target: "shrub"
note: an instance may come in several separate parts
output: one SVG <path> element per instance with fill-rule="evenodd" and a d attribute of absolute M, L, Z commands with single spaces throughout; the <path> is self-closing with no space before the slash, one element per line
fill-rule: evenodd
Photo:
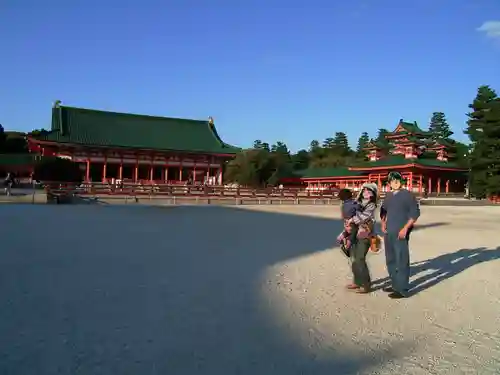
<path fill-rule="evenodd" d="M 58 158 L 44 158 L 35 164 L 34 173 L 34 179 L 35 179 L 43 183 L 52 182 L 64 182 L 80 184 L 83 179 L 83 173 L 78 164 L 66 159 Z"/>

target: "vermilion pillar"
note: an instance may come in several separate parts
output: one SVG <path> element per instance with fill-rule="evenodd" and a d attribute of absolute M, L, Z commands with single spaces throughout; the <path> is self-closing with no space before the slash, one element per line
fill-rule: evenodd
<path fill-rule="evenodd" d="M 118 176 L 119 180 L 122 180 L 123 178 L 123 159 L 121 159 L 119 167 Z"/>
<path fill-rule="evenodd" d="M 222 173 L 223 175 L 222 170 L 222 169 L 223 168 L 219 167 L 218 174 L 218 184 L 221 185 L 222 185 L 223 178 Z"/>
<path fill-rule="evenodd" d="M 138 182 L 138 168 L 139 170 L 138 162 L 139 164 L 138 156 L 136 156 L 136 160 L 134 172 L 134 181 L 137 182 Z"/>
<path fill-rule="evenodd" d="M 86 180 L 87 182 L 90 181 L 90 159 L 87 159 L 86 166 Z"/>
<path fill-rule="evenodd" d="M 102 180 L 103 182 L 106 178 L 107 170 L 107 158 L 105 155 L 104 161 L 102 173 Z"/>

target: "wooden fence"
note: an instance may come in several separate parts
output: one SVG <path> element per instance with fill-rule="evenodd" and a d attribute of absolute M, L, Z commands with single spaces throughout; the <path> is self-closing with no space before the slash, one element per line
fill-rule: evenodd
<path fill-rule="evenodd" d="M 106 201 L 113 201 L 122 200 L 126 203 L 133 201 L 138 202 L 161 200 L 174 204 L 184 202 L 242 204 L 337 204 L 338 200 L 337 196 L 338 190 L 334 189 L 321 191 L 307 191 L 303 188 L 278 188 L 274 187 L 264 188 L 255 188 L 227 186 L 161 184 L 136 184 L 130 183 L 117 185 L 98 183 L 75 185 L 64 183 L 46 183 L 45 188 L 49 200 L 64 201 L 75 197 Z"/>
<path fill-rule="evenodd" d="M 276 187 L 260 188 L 254 188 L 230 186 L 193 185 L 126 183 L 121 184 L 97 183 L 86 183 L 79 185 L 52 182 L 45 184 L 48 200 L 60 202 L 69 201 L 75 198 L 112 203 L 127 203 L 131 202 L 140 203 L 153 203 L 153 201 L 164 204 L 196 203 L 203 204 L 217 203 L 226 204 L 338 204 L 338 189 L 333 189 L 318 191 L 307 190 L 303 188 L 285 187 L 280 189 Z M 451 197 L 452 195 L 442 194 L 438 197 Z M 429 198 L 439 198 L 436 196 L 429 196 Z M 382 192 L 381 199 L 386 195 Z"/>

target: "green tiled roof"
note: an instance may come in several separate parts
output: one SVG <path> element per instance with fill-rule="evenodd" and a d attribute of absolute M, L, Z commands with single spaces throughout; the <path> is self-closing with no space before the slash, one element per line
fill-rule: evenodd
<path fill-rule="evenodd" d="M 224 143 L 219 136 L 213 123 L 207 121 L 171 118 L 112 112 L 63 106 L 56 104 L 52 112 L 52 125 L 50 133 L 37 138 L 41 140 L 84 145 L 168 151 L 176 151 L 197 152 L 217 154 L 235 154 L 241 149 Z"/>
<path fill-rule="evenodd" d="M 337 177 L 361 176 L 362 174 L 361 172 L 349 170 L 348 168 L 340 167 L 335 168 L 310 168 L 303 170 L 293 172 L 296 177 L 307 178 L 320 178 Z"/>
<path fill-rule="evenodd" d="M 417 122 L 412 123 L 401 120 L 400 121 L 397 126 L 402 126 L 405 131 L 410 134 L 419 134 L 423 135 L 428 134 L 428 132 L 423 130 L 418 126 Z M 403 132 L 399 132 L 403 134 L 405 133 Z M 391 133 L 389 134 L 395 134 L 393 133 L 395 132 Z"/>
<path fill-rule="evenodd" d="M 452 162 L 446 162 L 438 160 L 434 158 L 429 158 L 407 159 L 400 155 L 397 155 L 388 157 L 375 161 L 366 162 L 352 167 L 359 168 L 366 168 L 366 170 L 375 167 L 383 167 L 398 166 L 410 164 L 414 164 L 419 165 L 425 167 L 433 167 L 454 168 L 461 169 L 456 163 Z"/>
<path fill-rule="evenodd" d="M 448 147 L 452 147 L 455 145 L 452 142 L 452 141 L 445 139 L 436 139 L 435 142 L 436 144 Z"/>

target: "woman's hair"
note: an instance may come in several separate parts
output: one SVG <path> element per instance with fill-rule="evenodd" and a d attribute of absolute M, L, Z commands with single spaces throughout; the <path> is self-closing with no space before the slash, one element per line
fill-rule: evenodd
<path fill-rule="evenodd" d="M 349 189 L 344 188 L 339 191 L 338 196 L 341 201 L 345 201 L 351 199 L 352 199 L 353 195 L 352 191 Z"/>
<path fill-rule="evenodd" d="M 368 190 L 371 194 L 371 196 L 369 200 L 369 203 L 376 203 L 377 201 L 377 196 L 375 192 L 371 189 L 366 187 L 364 187 L 359 195 L 358 202 L 360 202 L 364 199 L 363 196 L 364 190 Z"/>

